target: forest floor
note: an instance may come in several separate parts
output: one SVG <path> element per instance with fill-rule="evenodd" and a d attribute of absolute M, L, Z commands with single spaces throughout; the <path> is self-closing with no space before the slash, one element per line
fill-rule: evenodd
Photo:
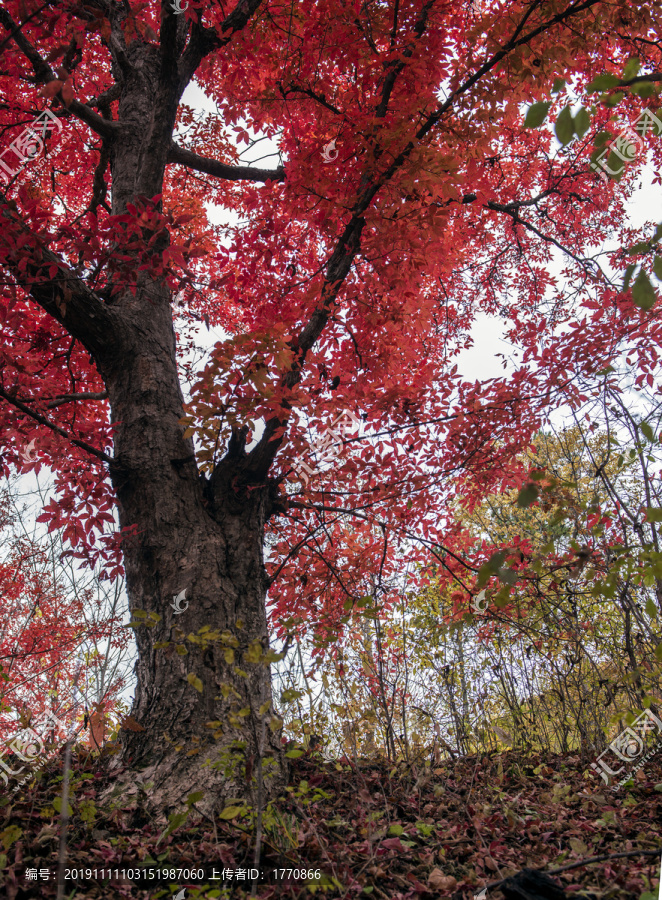
<path fill-rule="evenodd" d="M 169 833 L 138 804 L 112 809 L 98 798 L 110 782 L 106 758 L 83 752 L 74 755 L 70 801 L 72 813 L 67 830 L 67 875 L 63 897 L 68 898 L 230 898 L 388 898 L 392 900 L 445 897 L 455 900 L 470 900 L 486 888 L 481 900 L 504 900 L 498 883 L 526 867 L 552 872 L 569 897 L 620 900 L 657 900 L 662 842 L 662 752 L 651 758 L 630 783 L 613 791 L 604 785 L 576 755 L 508 752 L 416 766 L 390 763 L 386 759 L 328 761 L 313 751 L 292 762 L 288 794 L 264 813 L 260 868 L 267 880 L 254 888 L 240 876 L 254 865 L 255 827 L 237 810 L 234 819 L 204 819 L 192 808 L 186 821 L 171 820 Z M 57 897 L 62 753 L 41 770 L 37 783 L 0 799 L 0 895 L 16 900 Z M 167 881 L 148 884 L 149 869 L 133 884 L 122 880 L 122 871 L 152 862 L 152 868 L 169 869 Z M 220 881 L 222 869 L 232 870 L 232 881 Z M 113 869 L 113 880 L 101 879 Z"/>

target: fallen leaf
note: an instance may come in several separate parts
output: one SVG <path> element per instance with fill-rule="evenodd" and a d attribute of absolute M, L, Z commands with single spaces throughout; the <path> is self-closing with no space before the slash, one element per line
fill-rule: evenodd
<path fill-rule="evenodd" d="M 428 886 L 437 889 L 451 891 L 455 889 L 457 885 L 457 880 L 452 876 L 447 876 L 442 873 L 440 869 L 434 868 L 428 876 Z"/>

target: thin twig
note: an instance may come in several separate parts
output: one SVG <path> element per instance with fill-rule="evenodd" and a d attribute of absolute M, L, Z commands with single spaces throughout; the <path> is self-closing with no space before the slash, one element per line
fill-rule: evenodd
<path fill-rule="evenodd" d="M 593 857 L 550 870 L 543 874 L 554 875 L 588 865 L 609 860 L 639 856 L 659 856 L 662 851 L 662 848 L 654 850 L 637 850 Z M 492 889 L 501 885 L 506 879 L 492 882 L 485 885 L 485 889 Z"/>
<path fill-rule="evenodd" d="M 66 859 L 66 846 L 68 819 L 69 793 L 69 781 L 71 757 L 71 749 L 74 737 L 70 737 L 67 741 L 65 747 L 61 815 L 58 866 L 58 879 L 57 900 L 63 900 L 64 896 L 64 879 Z"/>
<path fill-rule="evenodd" d="M 64 763 L 61 813 L 60 822 L 60 833 L 58 863 L 58 881 L 57 900 L 63 900 L 64 895 L 65 881 L 64 877 L 65 873 L 67 831 L 69 816 L 69 780 L 71 764 L 71 750 L 74 742 L 81 729 L 76 730 L 73 723 L 66 738 Z M 78 668 L 72 693 L 75 701 L 78 692 L 78 684 L 82 668 L 82 663 Z M 81 704 L 76 703 L 74 710 L 74 715 Z"/>
<path fill-rule="evenodd" d="M 263 796 L 263 749 L 265 733 L 265 724 L 263 716 L 260 726 L 261 731 L 257 749 L 258 753 L 257 774 L 257 801 L 258 799 L 257 811 L 255 845 L 254 856 L 254 868 L 259 869 L 260 861 L 262 834 Z M 257 881 L 254 880 L 251 891 L 251 897 L 255 899 L 257 888 Z"/>

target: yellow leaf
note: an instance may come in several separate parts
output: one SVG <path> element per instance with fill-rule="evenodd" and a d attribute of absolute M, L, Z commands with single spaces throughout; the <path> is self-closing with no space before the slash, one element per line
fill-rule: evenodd
<path fill-rule="evenodd" d="M 228 806 L 219 814 L 219 818 L 223 820 L 230 820 L 234 818 L 241 813 L 242 807 L 240 806 Z"/>
<path fill-rule="evenodd" d="M 193 673 L 189 673 L 187 676 L 188 683 L 192 685 L 198 692 L 202 693 L 203 689 L 203 685 L 201 680 Z"/>
<path fill-rule="evenodd" d="M 253 641 L 249 647 L 245 654 L 245 660 L 250 663 L 256 664 L 260 661 L 262 654 L 262 644 L 258 641 Z"/>

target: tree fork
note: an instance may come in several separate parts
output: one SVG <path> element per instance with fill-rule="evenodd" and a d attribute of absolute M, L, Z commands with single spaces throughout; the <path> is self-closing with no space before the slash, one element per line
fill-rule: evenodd
<path fill-rule="evenodd" d="M 275 485 L 252 472 L 245 449 L 245 433 L 235 430 L 226 455 L 208 480 L 198 474 L 192 440 L 184 438 L 183 403 L 175 359 L 175 336 L 168 302 L 152 304 L 149 331 L 140 326 L 141 304 L 123 309 L 123 333 L 129 344 L 120 355 L 123 365 L 102 365 L 115 427 L 115 464 L 111 467 L 121 527 L 130 531 L 123 548 L 128 596 L 139 654 L 136 666 L 137 686 L 132 716 L 143 730 L 122 731 L 123 758 L 133 769 L 143 769 L 143 781 L 153 783 L 149 800 L 162 809 L 179 805 L 192 791 L 205 791 L 202 808 L 214 809 L 229 799 L 249 795 L 254 801 L 256 761 L 260 755 L 257 724 L 267 720 L 265 756 L 275 758 L 272 765 L 265 760 L 265 790 L 267 797 L 281 785 L 284 772 L 279 723 L 271 707 L 270 653 L 265 606 L 267 583 L 262 551 L 264 527 L 278 497 Z"/>

